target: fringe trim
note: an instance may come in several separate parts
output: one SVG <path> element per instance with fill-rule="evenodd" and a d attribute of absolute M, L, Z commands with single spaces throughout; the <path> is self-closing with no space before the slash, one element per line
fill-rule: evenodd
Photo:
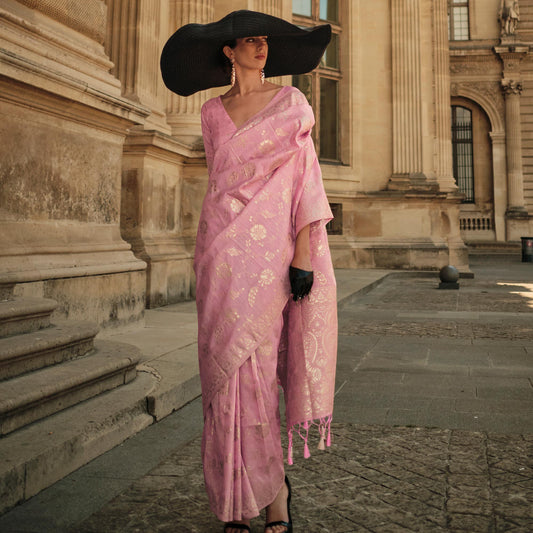
<path fill-rule="evenodd" d="M 331 445 L 331 429 L 332 415 L 328 415 L 315 421 L 315 420 L 306 421 L 302 423 L 295 424 L 288 429 L 288 449 L 287 458 L 289 466 L 293 464 L 293 432 L 296 432 L 304 442 L 304 458 L 309 458 L 311 454 L 310 453 L 308 443 L 310 429 L 314 426 L 318 428 L 320 439 L 318 445 L 318 450 L 324 450 Z"/>

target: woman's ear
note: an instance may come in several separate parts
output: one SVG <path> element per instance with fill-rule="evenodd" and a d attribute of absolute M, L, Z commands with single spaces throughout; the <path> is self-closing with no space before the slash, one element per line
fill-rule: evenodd
<path fill-rule="evenodd" d="M 232 51 L 231 47 L 226 45 L 226 46 L 223 47 L 223 52 L 226 56 L 227 58 L 231 60 L 233 53 L 233 49 Z"/>

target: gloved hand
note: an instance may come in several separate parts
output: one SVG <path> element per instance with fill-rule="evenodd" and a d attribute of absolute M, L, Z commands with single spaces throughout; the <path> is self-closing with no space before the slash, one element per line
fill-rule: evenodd
<path fill-rule="evenodd" d="M 313 283 L 313 272 L 304 270 L 290 266 L 289 269 L 289 278 L 291 286 L 291 291 L 294 301 L 298 301 L 308 295 L 311 290 Z"/>

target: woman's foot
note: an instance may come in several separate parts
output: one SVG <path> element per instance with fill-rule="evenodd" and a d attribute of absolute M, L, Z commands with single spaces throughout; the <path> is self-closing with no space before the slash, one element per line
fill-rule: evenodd
<path fill-rule="evenodd" d="M 266 508 L 266 524 L 282 521 L 288 523 L 289 523 L 289 513 L 288 506 L 289 488 L 285 482 L 282 486 L 273 502 Z M 288 527 L 284 525 L 276 525 L 265 528 L 265 533 L 285 533 L 289 531 Z"/>
<path fill-rule="evenodd" d="M 250 520 L 245 520 L 241 521 L 234 521 L 227 523 L 224 527 L 224 533 L 241 533 L 244 531 L 251 531 L 251 527 Z"/>

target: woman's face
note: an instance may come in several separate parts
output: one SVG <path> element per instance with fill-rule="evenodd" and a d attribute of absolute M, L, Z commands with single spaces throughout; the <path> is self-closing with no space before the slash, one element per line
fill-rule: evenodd
<path fill-rule="evenodd" d="M 243 68 L 256 69 L 261 70 L 266 64 L 268 53 L 268 45 L 266 36 L 253 36 L 237 39 L 237 46 L 233 49 L 226 47 L 231 51 L 230 60 L 232 56 L 236 63 Z"/>

